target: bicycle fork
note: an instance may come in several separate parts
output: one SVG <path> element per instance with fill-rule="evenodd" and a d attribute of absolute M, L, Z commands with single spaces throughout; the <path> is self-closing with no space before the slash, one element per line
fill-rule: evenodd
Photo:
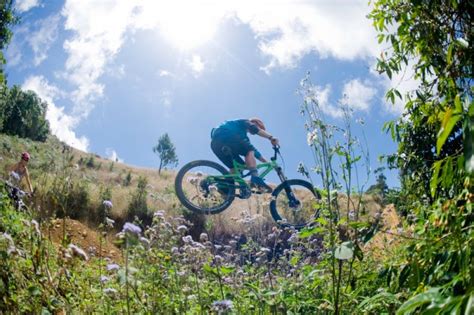
<path fill-rule="evenodd" d="M 288 198 L 288 204 L 290 208 L 297 208 L 301 203 L 296 197 L 291 188 L 286 182 L 287 180 L 286 176 L 284 175 L 281 167 L 277 167 L 276 170 L 278 176 L 284 185 L 284 189 Z"/>

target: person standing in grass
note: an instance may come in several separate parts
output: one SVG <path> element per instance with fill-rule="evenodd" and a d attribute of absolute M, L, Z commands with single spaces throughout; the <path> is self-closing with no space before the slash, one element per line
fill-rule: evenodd
<path fill-rule="evenodd" d="M 10 180 L 15 185 L 20 186 L 23 179 L 27 180 L 26 181 L 27 187 L 30 193 L 33 193 L 33 189 L 27 166 L 30 159 L 30 154 L 26 151 L 21 154 L 20 162 L 14 164 L 7 168 L 8 176 Z"/>

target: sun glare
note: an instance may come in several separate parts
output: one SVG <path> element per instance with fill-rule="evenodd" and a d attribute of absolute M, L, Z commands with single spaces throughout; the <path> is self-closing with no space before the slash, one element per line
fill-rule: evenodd
<path fill-rule="evenodd" d="M 218 23 L 222 15 L 217 12 L 216 7 L 208 5 L 196 5 L 189 1 L 169 1 L 161 8 L 159 24 L 160 31 L 164 38 L 165 38 L 180 49 L 187 50 L 200 46 L 212 39 L 216 32 Z"/>

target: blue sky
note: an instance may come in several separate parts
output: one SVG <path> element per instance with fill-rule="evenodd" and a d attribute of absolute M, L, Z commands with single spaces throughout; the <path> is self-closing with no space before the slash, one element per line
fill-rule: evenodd
<path fill-rule="evenodd" d="M 301 98 L 296 92 L 300 81 L 310 70 L 312 82 L 317 86 L 319 102 L 331 123 L 342 124 L 335 105 L 345 93 L 354 109 L 354 119 L 364 118 L 373 170 L 380 166 L 376 157 L 395 151 L 396 145 L 382 131 L 382 123 L 400 116 L 402 104 L 388 105 L 382 96 L 389 87 L 396 86 L 405 93 L 415 86 L 412 78 L 396 77 L 391 81 L 375 73 L 375 58 L 383 50 L 377 43 L 371 22 L 364 17 L 370 10 L 366 1 L 333 1 L 243 0 L 105 1 L 96 0 L 66 1 L 22 0 L 15 4 L 23 22 L 14 28 L 14 37 L 6 52 L 8 85 L 16 84 L 35 91 L 49 103 L 48 116 L 52 131 L 62 140 L 77 148 L 112 158 L 118 158 L 128 164 L 155 168 L 159 163 L 151 148 L 163 133 L 168 132 L 177 149 L 180 165 L 193 159 L 215 159 L 209 147 L 209 130 L 224 120 L 234 118 L 261 117 L 272 134 L 280 138 L 288 177 L 295 177 L 297 164 L 302 161 L 309 167 L 314 166 L 300 110 Z M 252 141 L 266 156 L 272 152 L 267 140 L 253 137 Z M 390 186 L 398 185 L 397 172 L 386 172 Z M 376 181 L 373 174 L 369 183 Z"/>

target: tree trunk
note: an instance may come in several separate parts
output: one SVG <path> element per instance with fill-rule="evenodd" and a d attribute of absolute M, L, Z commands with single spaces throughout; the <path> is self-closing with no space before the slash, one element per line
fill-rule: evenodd
<path fill-rule="evenodd" d="M 160 161 L 159 170 L 159 174 L 161 174 L 162 165 L 163 161 L 161 159 Z"/>

